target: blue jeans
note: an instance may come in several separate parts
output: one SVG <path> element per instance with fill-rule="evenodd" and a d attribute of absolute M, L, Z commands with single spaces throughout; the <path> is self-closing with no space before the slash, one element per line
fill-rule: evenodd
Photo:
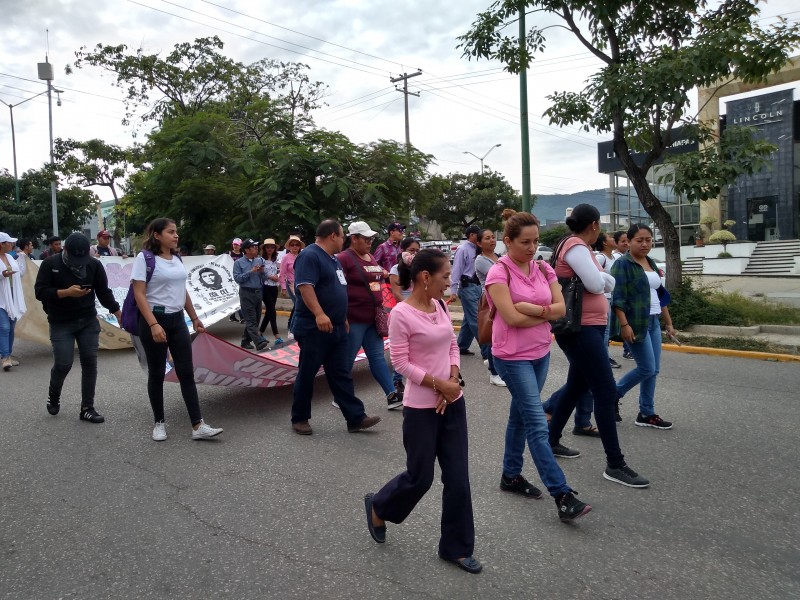
<path fill-rule="evenodd" d="M 97 376 L 97 361 L 99 344 L 100 324 L 96 316 L 78 318 L 68 322 L 50 322 L 49 327 L 54 362 L 51 372 L 49 387 L 49 400 L 59 403 L 64 382 L 72 367 L 74 358 L 74 348 L 77 343 L 81 367 L 81 393 L 82 397 L 81 408 L 88 408 L 93 406 Z"/>
<path fill-rule="evenodd" d="M 617 397 L 617 389 L 608 358 L 607 348 L 603 343 L 605 325 L 584 325 L 578 333 L 567 335 L 557 335 L 555 340 L 570 362 L 566 383 L 562 390 L 562 394 L 553 414 L 550 425 L 550 445 L 558 445 L 564 427 L 576 405 L 578 399 L 588 392 L 593 395 L 596 422 L 609 466 L 613 468 L 618 468 L 626 464 L 618 440 L 615 416 L 615 408 Z"/>
<path fill-rule="evenodd" d="M 11 355 L 13 348 L 16 319 L 13 320 L 9 318 L 7 311 L 4 309 L 0 308 L 0 358 L 5 358 Z"/>
<path fill-rule="evenodd" d="M 650 315 L 648 322 L 648 328 L 643 341 L 637 341 L 628 345 L 635 359 L 636 368 L 625 375 L 617 384 L 617 389 L 620 397 L 624 396 L 628 391 L 638 384 L 640 385 L 639 404 L 639 412 L 644 416 L 650 416 L 655 414 L 654 401 L 654 396 L 657 378 L 660 368 L 660 362 L 662 338 L 659 315 Z"/>
<path fill-rule="evenodd" d="M 507 477 L 514 477 L 521 474 L 526 439 L 540 478 L 549 491 L 550 495 L 554 497 L 571 491 L 562 470 L 555 460 L 548 438 L 548 424 L 542 408 L 540 393 L 544 386 L 549 366 L 550 354 L 537 360 L 508 360 L 494 357 L 495 367 L 507 385 L 511 396 L 510 412 L 506 432 L 503 465 L 503 474 Z"/>
<path fill-rule="evenodd" d="M 482 359 L 488 360 L 488 368 L 492 376 L 497 375 L 494 363 L 494 358 L 491 352 L 491 343 L 485 344 L 479 344 Z"/>
<path fill-rule="evenodd" d="M 459 349 L 463 351 L 468 350 L 472 343 L 473 339 L 477 338 L 478 331 L 477 324 L 477 310 L 481 292 L 481 286 L 476 284 L 472 284 L 468 286 L 460 288 L 458 295 L 462 305 L 463 315 L 462 323 L 458 337 L 457 342 Z"/>
<path fill-rule="evenodd" d="M 355 396 L 351 372 L 353 363 L 347 360 L 347 335 L 343 323 L 335 324 L 333 332 L 325 333 L 315 329 L 296 335 L 300 351 L 298 372 L 293 388 L 293 402 L 291 410 L 291 423 L 308 421 L 311 417 L 311 403 L 316 375 L 322 365 L 330 389 L 349 427 L 358 426 L 366 416 L 362 401 Z"/>
<path fill-rule="evenodd" d="M 374 323 L 356 323 L 350 322 L 350 330 L 348 336 L 347 348 L 349 364 L 352 369 L 356 356 L 360 348 L 364 348 L 372 376 L 379 384 L 386 396 L 395 390 L 393 382 L 385 358 L 384 341 L 377 333 Z"/>
<path fill-rule="evenodd" d="M 587 428 L 591 426 L 591 417 L 593 410 L 593 395 L 588 391 L 580 397 L 576 403 L 574 423 L 576 428 Z M 564 392 L 564 386 L 554 392 L 543 404 L 543 411 L 551 415 L 555 412 L 558 403 Z"/>

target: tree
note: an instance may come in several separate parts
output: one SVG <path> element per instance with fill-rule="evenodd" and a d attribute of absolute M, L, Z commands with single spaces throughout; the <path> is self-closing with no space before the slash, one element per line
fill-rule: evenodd
<path fill-rule="evenodd" d="M 483 174 L 478 172 L 466 174 L 456 173 L 446 176 L 441 186 L 442 192 L 440 198 L 432 203 L 427 212 L 427 218 L 437 221 L 445 235 L 457 239 L 461 238 L 466 227 L 472 224 L 477 224 L 482 227 L 498 231 L 501 227 L 501 213 L 504 208 L 521 209 L 521 197 L 502 175 L 487 168 Z"/>
<path fill-rule="evenodd" d="M 115 214 L 113 230 L 113 238 L 118 246 L 121 238 L 118 226 L 122 219 L 118 213 L 120 200 L 117 187 L 130 172 L 136 149 L 124 149 L 112 144 L 108 144 L 98 138 L 82 142 L 74 140 L 57 138 L 54 145 L 55 171 L 69 180 L 82 187 L 100 186 L 108 188 L 113 195 L 115 208 Z"/>
<path fill-rule="evenodd" d="M 672 128 L 681 123 L 691 127 L 705 149 L 686 159 L 696 166 L 691 170 L 675 169 L 672 181 L 676 191 L 693 200 L 707 200 L 740 175 L 757 172 L 770 149 L 739 128 L 729 128 L 720 145 L 710 147 L 717 124 L 699 124 L 685 117 L 691 89 L 737 78 L 749 82 L 761 81 L 781 68 L 800 39 L 800 27 L 781 18 L 766 30 L 757 25 L 757 0 L 724 0 L 710 8 L 700 0 L 661 0 L 653 3 L 630 0 L 499 0 L 478 16 L 469 31 L 458 39 L 466 57 L 499 59 L 512 74 L 528 68 L 535 53 L 545 49 L 545 26 L 533 25 L 522 42 L 502 31 L 517 15 L 519 10 L 533 9 L 559 18 L 582 45 L 604 64 L 581 92 L 560 92 L 547 96 L 552 104 L 545 112 L 551 123 L 565 126 L 579 123 L 584 129 L 613 134 L 613 146 L 644 208 L 654 221 L 665 239 L 668 287 L 673 288 L 681 281 L 680 240 L 671 218 L 651 189 L 646 176 L 672 142 Z M 632 152 L 643 152 L 643 161 L 635 161 Z"/>
<path fill-rule="evenodd" d="M 721 243 L 723 246 L 723 252 L 727 252 L 727 245 L 728 243 L 736 241 L 735 235 L 731 232 L 727 230 L 720 230 L 713 233 L 708 239 L 709 242 L 713 244 Z"/>
<path fill-rule="evenodd" d="M 556 225 L 541 232 L 540 237 L 540 244 L 555 248 L 555 244 L 562 238 L 569 234 L 571 232 L 566 225 Z"/>
<path fill-rule="evenodd" d="M 36 239 L 46 237 L 52 234 L 51 192 L 51 175 L 48 168 L 37 170 L 30 170 L 20 176 L 20 203 L 15 202 L 14 179 L 7 171 L 0 172 L 0 230 L 20 236 Z M 79 231 L 91 217 L 98 198 L 92 192 L 75 186 L 58 188 L 56 198 L 60 233 Z"/>

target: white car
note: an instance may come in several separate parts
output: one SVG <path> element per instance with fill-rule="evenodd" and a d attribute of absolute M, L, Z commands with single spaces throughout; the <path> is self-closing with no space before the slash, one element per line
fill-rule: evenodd
<path fill-rule="evenodd" d="M 537 260 L 541 260 L 550 261 L 553 253 L 553 249 L 547 246 L 541 245 L 537 247 L 536 258 Z"/>

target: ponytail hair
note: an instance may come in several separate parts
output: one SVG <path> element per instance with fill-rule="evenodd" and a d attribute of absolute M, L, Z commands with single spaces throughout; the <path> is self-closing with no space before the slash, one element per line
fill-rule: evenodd
<path fill-rule="evenodd" d="M 150 251 L 157 255 L 162 251 L 161 244 L 162 243 L 155 238 L 156 233 L 161 234 L 170 225 L 176 225 L 175 221 L 166 217 L 162 217 L 152 220 L 145 229 L 145 240 L 142 246 L 143 249 Z M 177 250 L 171 250 L 171 254 L 178 254 Z"/>
<path fill-rule="evenodd" d="M 400 285 L 404 290 L 408 290 L 413 282 L 415 282 L 420 273 L 426 271 L 432 274 L 438 273 L 449 261 L 447 257 L 442 251 L 432 248 L 425 248 L 416 253 L 409 266 L 402 259 L 398 264 L 398 272 Z"/>

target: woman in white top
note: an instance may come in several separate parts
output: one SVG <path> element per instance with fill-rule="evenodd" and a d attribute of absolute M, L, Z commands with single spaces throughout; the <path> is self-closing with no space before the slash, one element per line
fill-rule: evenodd
<path fill-rule="evenodd" d="M 155 424 L 152 435 L 153 441 L 166 441 L 163 386 L 168 349 L 171 354 L 183 396 L 192 424 L 192 439 L 206 439 L 220 434 L 223 430 L 205 424 L 201 415 L 193 368 L 191 342 L 184 316 L 184 309 L 189 315 L 195 331 L 202 334 L 205 330 L 195 311 L 186 288 L 187 273 L 178 253 L 178 234 L 175 222 L 167 218 L 157 218 L 149 224 L 145 233 L 147 238 L 140 253 L 136 257 L 132 274 L 134 298 L 141 315 L 139 322 L 139 337 L 147 358 L 148 372 L 148 395 L 154 415 Z M 154 254 L 155 266 L 148 281 L 148 267 L 145 252 Z"/>
<path fill-rule="evenodd" d="M 4 371 L 8 371 L 19 363 L 11 358 L 11 353 L 13 349 L 15 325 L 17 321 L 26 311 L 26 307 L 21 282 L 20 269 L 16 261 L 10 253 L 17 239 L 10 237 L 6 232 L 0 232 L 0 267 L 1 271 L 0 284 L 0 362 Z"/>
<path fill-rule="evenodd" d="M 478 253 L 475 260 L 475 273 L 481 285 L 482 291 L 485 291 L 485 284 L 487 275 L 492 266 L 496 263 L 499 257 L 495 254 L 496 240 L 494 233 L 491 229 L 482 229 L 478 234 L 477 247 L 478 245 Z M 502 387 L 506 387 L 505 383 L 495 369 L 494 365 L 494 361 L 491 350 L 491 343 L 480 344 L 481 355 L 490 373 L 489 380 L 490 384 Z"/>

